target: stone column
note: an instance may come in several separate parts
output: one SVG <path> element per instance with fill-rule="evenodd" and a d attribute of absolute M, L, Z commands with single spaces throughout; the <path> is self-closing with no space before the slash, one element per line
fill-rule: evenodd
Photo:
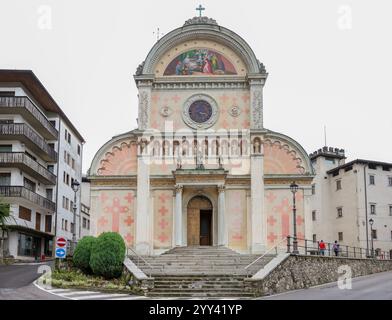
<path fill-rule="evenodd" d="M 151 104 L 151 100 L 152 82 L 150 81 L 142 81 L 138 83 L 139 92 L 138 97 L 139 97 L 138 116 L 138 126 L 139 130 L 146 130 L 150 128 L 150 122 Z"/>
<path fill-rule="evenodd" d="M 252 230 L 251 251 L 253 253 L 263 253 L 266 249 L 266 239 L 267 235 L 266 224 L 266 215 L 264 211 L 264 190 L 263 157 L 263 145 L 261 145 L 261 152 L 251 154 L 251 226 Z"/>
<path fill-rule="evenodd" d="M 175 210 L 175 246 L 181 246 L 183 245 L 182 236 L 183 231 L 182 212 L 182 196 L 183 186 L 178 184 L 175 187 L 176 191 Z"/>
<path fill-rule="evenodd" d="M 219 192 L 218 201 L 218 245 L 227 246 L 228 244 L 228 235 L 226 223 L 225 218 L 225 186 L 223 185 L 219 185 L 218 188 L 218 194 Z"/>
<path fill-rule="evenodd" d="M 143 255 L 147 255 L 151 254 L 151 248 L 152 250 L 151 241 L 151 222 L 152 217 L 149 209 L 150 199 L 150 183 L 149 160 L 149 156 L 147 153 L 146 148 L 142 148 L 138 156 L 137 183 L 137 200 L 136 223 L 136 251 Z"/>

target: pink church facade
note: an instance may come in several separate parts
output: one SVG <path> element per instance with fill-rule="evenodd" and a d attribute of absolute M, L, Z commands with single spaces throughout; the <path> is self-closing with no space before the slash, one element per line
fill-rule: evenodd
<path fill-rule="evenodd" d="M 122 235 L 126 244 L 142 254 L 158 254 L 177 246 L 222 245 L 244 253 L 260 253 L 278 244 L 283 238 L 292 233 L 293 224 L 291 182 L 296 181 L 300 188 L 296 195 L 297 211 L 297 234 L 300 239 L 308 235 L 307 222 L 311 218 L 310 207 L 311 184 L 313 172 L 308 155 L 299 144 L 288 136 L 263 128 L 263 89 L 268 76 L 263 65 L 257 60 L 252 50 L 242 38 L 207 17 L 189 19 L 182 28 L 175 29 L 157 42 L 139 67 L 134 77 L 139 93 L 138 129 L 112 138 L 96 154 L 90 166 L 92 231 L 97 235 L 106 231 L 115 231 Z"/>

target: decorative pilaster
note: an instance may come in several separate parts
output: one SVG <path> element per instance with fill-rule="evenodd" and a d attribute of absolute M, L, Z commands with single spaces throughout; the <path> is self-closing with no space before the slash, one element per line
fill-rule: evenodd
<path fill-rule="evenodd" d="M 150 183 L 149 160 L 147 152 L 147 149 L 143 143 L 140 144 L 138 158 L 137 181 L 137 200 L 136 223 L 136 248 L 137 252 L 143 255 L 149 255 L 152 249 L 151 236 L 151 229 L 152 217 L 149 209 L 150 199 Z"/>
<path fill-rule="evenodd" d="M 151 104 L 151 100 L 152 82 L 148 81 L 143 81 L 138 84 L 139 91 L 138 98 L 139 96 L 138 118 L 138 126 L 139 130 L 145 130 L 150 128 L 150 124 Z"/>
<path fill-rule="evenodd" d="M 183 234 L 182 225 L 183 227 L 182 218 L 182 196 L 183 186 L 178 184 L 175 187 L 176 194 L 175 207 L 175 245 L 177 246 L 181 246 L 183 245 L 182 240 L 182 232 Z"/>
<path fill-rule="evenodd" d="M 251 154 L 251 226 L 252 230 L 251 251 L 253 253 L 263 253 L 266 249 L 266 236 L 267 232 L 266 219 L 266 215 L 264 211 L 264 183 L 263 162 L 264 158 L 263 145 L 261 145 L 260 153 L 255 153 Z"/>
<path fill-rule="evenodd" d="M 263 129 L 263 91 L 264 79 L 251 79 L 250 82 L 250 97 L 251 119 L 251 129 Z"/>
<path fill-rule="evenodd" d="M 219 193 L 218 200 L 218 245 L 227 246 L 228 244 L 228 235 L 225 218 L 225 186 L 223 185 L 219 185 L 218 188 L 218 195 Z"/>

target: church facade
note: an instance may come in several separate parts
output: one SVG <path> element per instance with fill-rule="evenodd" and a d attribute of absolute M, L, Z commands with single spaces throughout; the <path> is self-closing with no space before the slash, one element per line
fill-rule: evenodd
<path fill-rule="evenodd" d="M 278 244 L 283 238 L 292 233 L 293 224 L 291 183 L 295 181 L 300 187 L 296 194 L 297 214 L 297 238 L 310 238 L 312 233 L 306 226 L 311 224 L 310 196 L 313 171 L 309 157 L 301 145 L 286 135 L 269 130 L 263 126 L 263 90 L 268 74 L 247 43 L 234 32 L 217 24 L 215 20 L 205 17 L 195 17 L 157 41 L 134 76 L 138 91 L 138 128 L 114 137 L 102 146 L 93 159 L 88 175 L 91 185 L 91 233 L 97 235 L 106 231 L 120 232 L 127 245 L 141 254 L 151 255 L 158 254 L 177 246 L 222 245 L 242 253 L 261 253 Z"/>

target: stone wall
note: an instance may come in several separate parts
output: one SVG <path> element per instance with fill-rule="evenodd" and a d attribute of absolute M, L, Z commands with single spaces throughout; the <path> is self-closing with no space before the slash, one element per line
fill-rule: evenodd
<path fill-rule="evenodd" d="M 303 256 L 299 256 L 291 255 L 262 279 L 246 279 L 245 284 L 247 291 L 253 291 L 257 296 L 274 294 L 292 290 L 301 289 L 336 281 L 341 276 L 346 272 L 338 273 L 338 267 L 345 265 L 351 267 L 352 277 L 356 277 L 380 272 L 392 270 L 392 260 L 359 259 L 335 257 Z"/>

